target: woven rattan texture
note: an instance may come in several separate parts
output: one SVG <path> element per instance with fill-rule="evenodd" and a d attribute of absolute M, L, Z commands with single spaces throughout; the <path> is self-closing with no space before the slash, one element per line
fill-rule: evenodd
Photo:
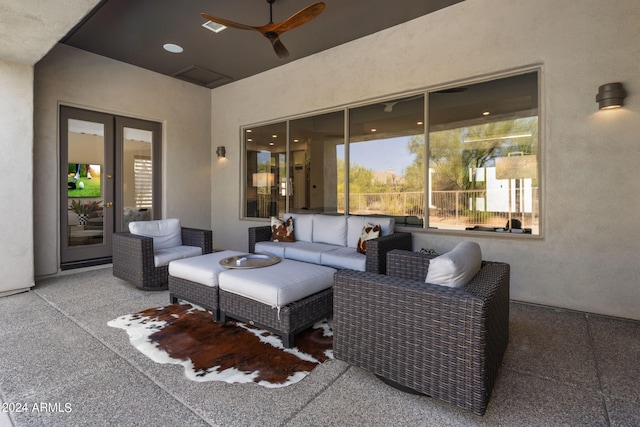
<path fill-rule="evenodd" d="M 168 265 L 155 267 L 154 261 L 153 238 L 136 235 L 126 232 L 113 234 L 113 275 L 130 283 L 143 290 L 165 290 L 168 286 Z M 212 231 L 182 227 L 182 244 L 192 246 L 199 246 L 204 254 L 212 253 Z"/>
<path fill-rule="evenodd" d="M 192 228 L 182 227 L 181 230 L 181 234 L 183 245 L 192 246 L 199 246 L 202 250 L 202 254 L 208 254 L 213 252 L 213 234 L 211 230 L 205 230 Z"/>
<path fill-rule="evenodd" d="M 170 303 L 177 303 L 177 300 L 183 300 L 200 306 L 212 312 L 213 317 L 215 322 L 219 320 L 218 287 L 213 287 L 204 285 L 180 278 L 175 277 L 170 275 L 168 279 L 168 286 L 170 294 Z"/>
<path fill-rule="evenodd" d="M 270 226 L 262 226 L 258 227 L 251 227 L 248 229 L 249 247 L 249 253 L 255 253 L 255 247 L 256 243 L 264 241 L 269 241 L 272 235 L 272 231 Z"/>
<path fill-rule="evenodd" d="M 220 289 L 219 305 L 223 322 L 225 316 L 247 322 L 266 328 L 282 336 L 285 347 L 293 346 L 294 335 L 326 317 L 330 316 L 333 308 L 333 290 L 329 288 L 298 301 L 289 304 L 279 309 L 270 306 L 245 297 L 221 290 Z"/>
<path fill-rule="evenodd" d="M 509 264 L 484 262 L 481 270 L 463 290 L 424 283 L 427 271 L 421 266 L 419 278 L 415 279 L 342 270 L 336 273 L 334 287 L 334 353 L 336 358 L 365 369 L 404 386 L 480 414 L 485 412 L 508 341 L 509 295 Z M 389 272 L 409 271 L 416 268 L 420 258 L 411 253 L 403 254 L 398 250 L 389 257 Z M 430 255 L 419 254 L 427 265 Z"/>

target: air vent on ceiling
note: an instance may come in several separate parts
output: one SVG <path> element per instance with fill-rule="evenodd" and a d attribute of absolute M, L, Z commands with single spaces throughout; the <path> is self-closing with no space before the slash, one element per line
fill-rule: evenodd
<path fill-rule="evenodd" d="M 202 26 L 216 33 L 218 33 L 222 31 L 227 28 L 226 26 L 210 21 L 205 22 Z"/>
<path fill-rule="evenodd" d="M 230 82 L 233 80 L 229 77 L 195 65 L 191 65 L 176 72 L 172 76 L 194 84 L 210 88 L 214 88 Z"/>

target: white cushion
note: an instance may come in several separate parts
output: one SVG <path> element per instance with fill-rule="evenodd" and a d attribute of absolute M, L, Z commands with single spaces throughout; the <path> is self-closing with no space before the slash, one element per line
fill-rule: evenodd
<path fill-rule="evenodd" d="M 457 245 L 453 250 L 430 260 L 427 276 L 425 282 L 452 287 L 460 288 L 467 284 L 480 270 L 482 261 L 482 256 L 480 247 L 477 242 L 467 241 L 463 241 Z"/>
<path fill-rule="evenodd" d="M 378 224 L 381 228 L 381 236 L 386 236 L 394 233 L 395 223 L 395 219 L 389 217 L 361 216 L 353 215 L 348 217 L 347 222 L 348 226 L 347 237 L 347 246 L 349 247 L 356 248 L 365 222 L 375 225 Z"/>
<path fill-rule="evenodd" d="M 313 242 L 323 243 L 341 246 L 346 246 L 347 236 L 347 218 L 343 215 L 325 215 L 319 214 L 313 216 Z"/>
<path fill-rule="evenodd" d="M 288 213 L 283 216 L 286 218 L 293 217 L 294 237 L 297 242 L 298 241 L 313 242 L 313 214 L 302 214 Z"/>
<path fill-rule="evenodd" d="M 321 264 L 324 265 L 336 268 L 343 268 L 361 271 L 365 271 L 366 267 L 366 255 L 358 253 L 356 249 L 347 247 L 339 247 L 329 251 L 322 252 L 321 257 Z"/>
<path fill-rule="evenodd" d="M 202 248 L 195 246 L 184 246 L 182 245 L 169 248 L 156 250 L 154 248 L 154 263 L 155 267 L 158 267 L 166 265 L 175 260 L 187 258 L 202 255 Z"/>
<path fill-rule="evenodd" d="M 200 256 L 196 256 L 184 259 L 174 260 L 169 263 L 169 275 L 175 277 L 212 287 L 218 287 L 218 277 L 219 273 L 226 270 L 219 262 L 224 258 L 246 254 L 243 252 L 225 250 Z"/>
<path fill-rule="evenodd" d="M 181 227 L 179 219 L 173 218 L 174 219 L 169 219 L 149 221 L 136 221 L 129 223 L 129 231 L 133 234 L 153 238 L 154 251 L 160 249 L 164 249 L 182 245 L 181 232 Z"/>
<path fill-rule="evenodd" d="M 264 241 L 255 243 L 255 253 L 270 254 L 283 258 L 285 257 L 285 251 L 286 247 L 295 244 L 292 242 L 277 242 Z"/>
<path fill-rule="evenodd" d="M 249 298 L 272 307 L 282 307 L 290 303 L 304 298 L 332 286 L 335 269 L 324 266 L 288 260 L 283 260 L 279 263 L 269 267 L 249 269 L 230 269 L 220 273 L 218 279 L 220 289 Z"/>
<path fill-rule="evenodd" d="M 320 264 L 322 253 L 328 251 L 335 249 L 338 246 L 321 243 L 300 242 L 296 242 L 286 247 L 285 252 L 285 258 L 310 263 Z"/>

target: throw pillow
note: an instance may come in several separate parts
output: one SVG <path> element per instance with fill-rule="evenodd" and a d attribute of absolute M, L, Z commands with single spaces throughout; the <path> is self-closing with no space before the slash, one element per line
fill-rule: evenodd
<path fill-rule="evenodd" d="M 272 233 L 270 241 L 275 242 L 294 242 L 295 240 L 294 235 L 293 218 L 291 217 L 285 221 L 283 221 L 275 217 L 271 217 L 271 227 Z"/>
<path fill-rule="evenodd" d="M 357 252 L 364 254 L 366 254 L 366 244 L 368 240 L 374 239 L 379 237 L 380 235 L 381 228 L 379 224 L 374 225 L 367 223 L 365 223 L 358 241 L 357 248 Z"/>
<path fill-rule="evenodd" d="M 457 245 L 453 250 L 430 260 L 427 275 L 425 282 L 435 284 L 457 288 L 462 288 L 481 270 L 482 258 L 480 246 L 476 242 L 468 241 L 463 241 Z"/>

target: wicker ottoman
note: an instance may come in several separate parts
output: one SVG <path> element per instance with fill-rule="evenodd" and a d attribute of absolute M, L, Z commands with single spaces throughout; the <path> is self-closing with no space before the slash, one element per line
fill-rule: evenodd
<path fill-rule="evenodd" d="M 231 318 L 264 328 L 282 337 L 284 347 L 288 348 L 293 347 L 296 334 L 331 314 L 333 307 L 333 277 L 336 270 L 325 266 L 284 259 L 280 263 L 267 267 L 252 269 L 231 269 L 219 274 L 219 303 L 221 320 L 226 321 Z"/>
<path fill-rule="evenodd" d="M 168 284 L 170 295 L 170 302 L 174 304 L 181 300 L 187 301 L 202 307 L 212 312 L 214 321 L 220 321 L 219 313 L 218 276 L 225 268 L 220 265 L 219 261 L 227 257 L 244 254 L 243 252 L 231 251 L 221 251 L 199 256 L 173 261 L 169 265 L 169 273 Z"/>

